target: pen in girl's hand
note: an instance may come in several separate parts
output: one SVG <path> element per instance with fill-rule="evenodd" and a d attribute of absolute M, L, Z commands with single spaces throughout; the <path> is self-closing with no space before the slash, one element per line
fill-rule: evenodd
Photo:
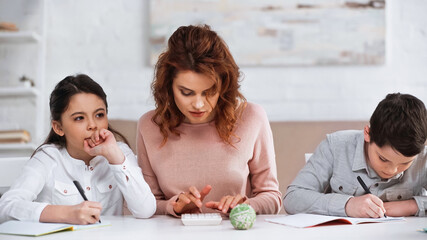
<path fill-rule="evenodd" d="M 73 182 L 76 187 L 81 195 L 85 201 L 89 201 L 88 200 L 85 194 L 84 195 L 84 190 L 82 188 L 80 184 L 77 180 L 74 180 Z M 99 223 L 101 223 L 101 221 L 99 218 Z"/>
<path fill-rule="evenodd" d="M 360 184 L 364 190 L 365 190 L 366 194 L 371 194 L 371 193 L 369 189 L 359 175 L 358 177 L 357 175 L 357 179 Z M 387 217 L 384 213 L 384 217 L 387 218 Z"/>

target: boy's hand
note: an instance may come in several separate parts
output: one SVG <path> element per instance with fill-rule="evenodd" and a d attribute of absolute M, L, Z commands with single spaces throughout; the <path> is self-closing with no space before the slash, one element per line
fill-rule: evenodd
<path fill-rule="evenodd" d="M 93 133 L 90 139 L 84 139 L 84 149 L 89 155 L 93 156 L 102 155 L 108 160 L 110 164 L 119 164 L 123 163 L 125 158 L 123 153 L 118 146 L 115 138 L 112 132 L 106 129 L 100 129 L 98 132 L 98 130 Z"/>
<path fill-rule="evenodd" d="M 242 203 L 246 203 L 248 201 L 246 196 L 242 196 L 239 194 L 235 195 L 237 196 L 230 196 L 230 195 L 222 197 L 220 201 L 218 202 L 212 201 L 205 203 L 206 207 L 219 210 L 223 212 L 223 213 L 227 213 L 233 208 L 237 205 Z"/>
<path fill-rule="evenodd" d="M 384 205 L 385 208 L 388 216 L 398 217 L 407 216 L 412 216 L 416 214 L 418 210 L 418 206 L 415 200 L 414 199 L 410 199 L 410 200 L 401 201 L 385 202 Z"/>
<path fill-rule="evenodd" d="M 349 199 L 345 207 L 346 214 L 350 217 L 363 218 L 377 218 L 384 217 L 386 210 L 384 207 L 384 203 L 378 197 L 371 194 L 367 194 L 362 196 L 357 197 L 353 197 Z"/>
<path fill-rule="evenodd" d="M 184 192 L 179 195 L 177 199 L 177 201 L 172 203 L 173 207 L 173 209 L 177 214 L 190 213 L 196 213 L 200 212 L 200 208 L 202 207 L 202 202 L 206 195 L 210 192 L 212 188 L 210 185 L 206 185 L 202 190 L 201 192 L 198 191 L 196 187 L 193 186 L 189 188 L 189 192 Z"/>

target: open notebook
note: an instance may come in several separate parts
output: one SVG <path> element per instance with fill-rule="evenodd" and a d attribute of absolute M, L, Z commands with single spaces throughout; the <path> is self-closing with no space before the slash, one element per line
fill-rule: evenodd
<path fill-rule="evenodd" d="M 376 218 L 358 218 L 344 217 L 330 216 L 311 214 L 297 214 L 293 215 L 289 215 L 285 216 L 266 219 L 266 221 L 274 223 L 281 224 L 293 227 L 302 228 L 312 227 L 317 226 L 323 225 L 346 224 L 374 223 L 382 222 L 401 221 L 406 220 L 402 217 L 398 217 Z"/>
<path fill-rule="evenodd" d="M 20 235 L 29 236 L 39 236 L 61 231 L 71 231 L 80 230 L 99 227 L 108 226 L 112 224 L 107 222 L 85 225 L 75 225 L 56 223 L 49 223 L 31 222 L 11 220 L 0 224 L 0 234 Z"/>

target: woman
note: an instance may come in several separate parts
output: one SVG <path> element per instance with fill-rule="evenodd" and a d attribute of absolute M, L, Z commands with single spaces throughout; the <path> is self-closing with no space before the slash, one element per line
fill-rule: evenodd
<path fill-rule="evenodd" d="M 272 134 L 266 114 L 260 106 L 248 102 L 239 91 L 239 70 L 225 42 L 208 26 L 203 26 L 184 26 L 177 29 L 168 41 L 168 49 L 160 55 L 155 68 L 155 76 L 152 86 L 156 109 L 143 115 L 138 122 L 137 145 L 138 160 L 145 178 L 157 200 L 157 214 L 169 214 L 175 216 L 185 213 L 220 211 L 225 214 L 238 204 L 245 203 L 251 205 L 259 215 L 277 213 L 281 206 L 281 196 L 278 185 Z"/>

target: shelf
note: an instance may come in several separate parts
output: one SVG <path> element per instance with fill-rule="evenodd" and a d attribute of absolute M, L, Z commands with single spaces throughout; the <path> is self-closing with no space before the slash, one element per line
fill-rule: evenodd
<path fill-rule="evenodd" d="M 10 44 L 19 43 L 36 43 L 40 41 L 41 39 L 40 35 L 34 32 L 27 31 L 23 31 L 19 32 L 0 32 L 0 42 L 1 44 L 6 43 L 12 43 Z"/>
<path fill-rule="evenodd" d="M 37 147 L 34 143 L 0 143 L 0 160 L 1 158 L 20 157 L 30 157 Z"/>
<path fill-rule="evenodd" d="M 37 146 L 31 143 L 0 143 L 0 151 L 5 150 L 11 151 L 18 150 L 25 150 L 34 151 L 37 147 Z"/>
<path fill-rule="evenodd" d="M 0 87 L 0 97 L 10 97 L 19 96 L 35 97 L 39 95 L 39 91 L 35 88 L 31 87 Z"/>

